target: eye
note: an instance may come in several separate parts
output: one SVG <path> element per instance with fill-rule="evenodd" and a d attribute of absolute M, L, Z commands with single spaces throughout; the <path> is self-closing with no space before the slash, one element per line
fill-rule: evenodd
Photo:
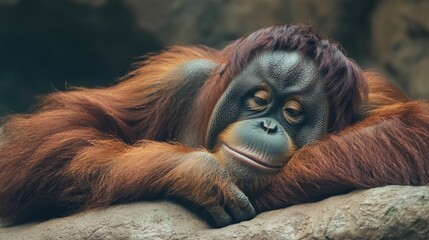
<path fill-rule="evenodd" d="M 284 115 L 286 120 L 293 124 L 296 124 L 302 121 L 303 119 L 303 110 L 301 104 L 296 101 L 290 101 L 286 103 L 283 110 L 284 111 Z"/>
<path fill-rule="evenodd" d="M 259 111 L 265 109 L 268 104 L 269 104 L 270 100 L 270 96 L 268 92 L 264 90 L 260 90 L 256 92 L 255 93 L 255 94 L 248 99 L 247 103 L 248 107 L 252 110 Z"/>
<path fill-rule="evenodd" d="M 254 95 L 254 100 L 257 105 L 262 106 L 267 105 L 268 103 L 266 99 L 255 96 Z"/>

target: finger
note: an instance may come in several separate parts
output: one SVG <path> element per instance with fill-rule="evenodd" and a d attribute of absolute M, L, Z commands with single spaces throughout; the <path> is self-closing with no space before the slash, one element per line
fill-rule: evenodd
<path fill-rule="evenodd" d="M 233 220 L 229 214 L 219 205 L 220 206 L 214 206 L 207 209 L 207 211 L 212 217 L 217 227 L 223 227 L 232 224 Z"/>
<path fill-rule="evenodd" d="M 252 219 L 256 214 L 255 210 L 253 206 L 246 195 L 237 187 L 233 184 L 229 184 L 228 189 L 231 194 L 231 199 L 227 200 L 226 207 L 233 217 L 235 221 L 239 222 L 242 221 Z"/>

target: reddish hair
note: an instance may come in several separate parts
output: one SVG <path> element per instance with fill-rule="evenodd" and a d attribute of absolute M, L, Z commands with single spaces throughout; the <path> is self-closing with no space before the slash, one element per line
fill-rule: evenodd
<path fill-rule="evenodd" d="M 357 108 L 367 99 L 368 91 L 368 87 L 361 68 L 352 60 L 346 57 L 339 45 L 321 37 L 308 26 L 298 25 L 276 25 L 270 27 L 264 28 L 233 42 L 220 52 L 220 56 L 224 58 L 224 64 L 220 66 L 220 79 L 217 81 L 207 81 L 200 94 L 200 102 L 204 102 L 204 106 L 200 106 L 201 111 L 207 111 L 207 114 L 198 115 L 209 117 L 218 99 L 225 90 L 234 77 L 245 68 L 250 61 L 263 52 L 267 52 L 280 50 L 289 51 L 296 51 L 314 60 L 323 78 L 326 93 L 330 106 L 329 123 L 328 127 L 330 132 L 336 132 L 342 129 L 351 123 L 353 115 Z M 206 129 L 209 119 L 204 119 L 200 129 Z"/>
<path fill-rule="evenodd" d="M 33 113 L 7 117 L 0 133 L 0 217 L 13 223 L 65 215 L 81 210 L 134 200 L 162 197 L 183 199 L 204 207 L 210 213 L 215 214 L 225 206 L 242 205 L 244 197 L 231 188 L 230 179 L 223 166 L 215 164 L 217 154 L 167 142 L 175 140 L 184 126 L 191 138 L 205 136 L 207 125 L 216 103 L 234 77 L 256 56 L 265 51 L 297 51 L 314 60 L 323 78 L 326 93 L 330 102 L 330 131 L 340 130 L 352 121 L 352 114 L 359 106 L 360 120 L 337 134 L 332 134 L 299 150 L 262 192 L 248 194 L 254 206 L 259 210 L 270 209 L 316 200 L 355 189 L 382 186 L 388 184 L 403 184 L 420 185 L 429 184 L 429 103 L 412 101 L 376 74 L 367 73 L 364 78 L 361 69 L 344 55 L 338 45 L 320 37 L 307 26 L 275 26 L 260 30 L 231 44 L 221 51 L 200 47 L 174 47 L 145 61 L 144 65 L 133 72 L 120 83 L 106 89 L 78 89 L 67 92 L 58 92 L 47 96 Z M 198 58 L 215 63 L 205 67 L 204 75 L 197 69 L 196 78 L 187 79 L 186 64 Z M 367 81 L 369 85 L 369 101 L 361 106 L 367 95 Z M 200 127 L 200 131 L 194 132 L 194 124 Z M 194 110 L 187 107 L 194 103 Z"/>

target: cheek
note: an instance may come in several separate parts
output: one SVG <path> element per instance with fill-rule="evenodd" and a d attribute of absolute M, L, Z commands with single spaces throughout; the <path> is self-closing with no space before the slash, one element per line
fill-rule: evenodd
<path fill-rule="evenodd" d="M 323 138 L 327 133 L 327 121 L 321 121 L 323 120 L 316 121 L 316 120 L 302 127 L 297 131 L 296 132 L 296 136 L 295 140 L 296 144 L 299 148 L 301 148 L 315 141 Z"/>

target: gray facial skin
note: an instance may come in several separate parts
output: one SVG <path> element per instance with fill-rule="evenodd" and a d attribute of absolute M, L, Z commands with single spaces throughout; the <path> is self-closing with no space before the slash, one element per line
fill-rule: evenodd
<path fill-rule="evenodd" d="M 218 102 L 212 115 L 209 125 L 210 126 L 207 137 L 208 147 L 213 148 L 216 143 L 216 139 L 219 133 L 232 123 L 240 120 L 260 118 L 265 117 L 272 118 L 279 122 L 287 133 L 294 141 L 297 146 L 301 147 L 320 137 L 327 132 L 329 106 L 327 97 L 325 95 L 322 80 L 318 70 L 312 60 L 295 52 L 276 51 L 264 53 L 255 59 L 234 79 Z M 271 93 L 272 99 L 267 109 L 261 112 L 253 112 L 246 110 L 245 103 L 250 96 L 263 86 L 267 86 Z M 296 100 L 302 105 L 304 118 L 301 123 L 294 125 L 287 122 L 283 116 L 283 104 L 290 100 Z"/>
<path fill-rule="evenodd" d="M 264 53 L 256 58 L 239 74 L 233 80 L 218 102 L 210 121 L 207 141 L 209 149 L 222 152 L 222 157 L 226 163 L 231 175 L 245 186 L 256 186 L 248 182 L 256 182 L 261 187 L 267 183 L 267 177 L 271 176 L 280 170 L 289 160 L 296 149 L 300 148 L 313 141 L 320 138 L 327 132 L 329 107 L 327 98 L 325 95 L 321 77 L 313 61 L 295 52 L 276 51 Z M 255 99 L 255 93 L 262 90 L 269 93 L 269 99 L 262 108 L 252 108 L 249 104 L 249 99 Z M 295 122 L 286 117 L 286 104 L 292 102 L 298 102 L 301 107 L 299 121 Z M 219 138 L 225 131 L 228 136 L 227 140 Z"/>

